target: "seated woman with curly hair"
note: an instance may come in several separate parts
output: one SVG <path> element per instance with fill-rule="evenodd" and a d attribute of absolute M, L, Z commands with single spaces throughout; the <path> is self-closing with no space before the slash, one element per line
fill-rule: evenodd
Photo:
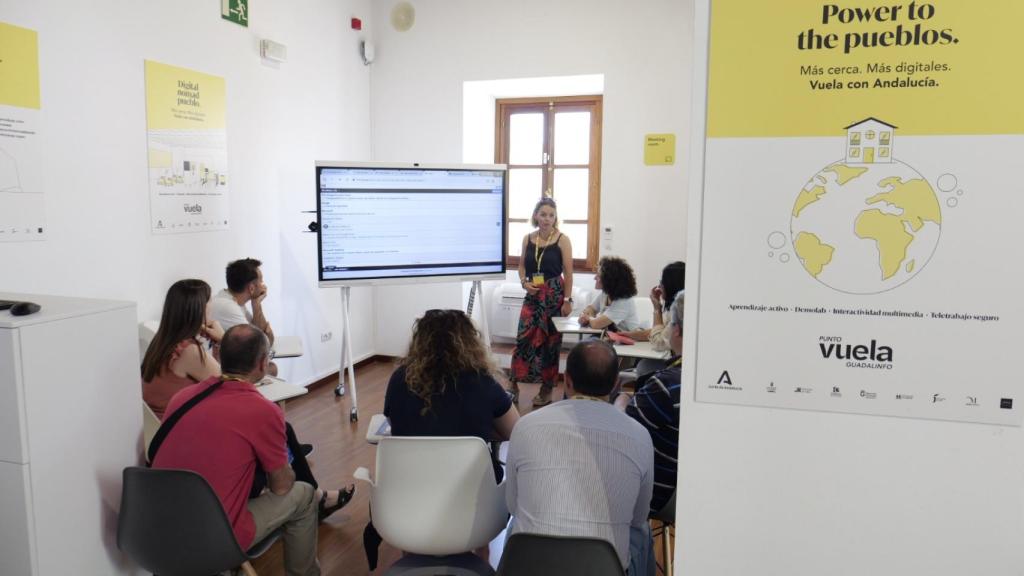
<path fill-rule="evenodd" d="M 508 394 L 493 376 L 498 372 L 490 359 L 490 354 L 471 321 L 461 310 L 429 310 L 415 323 L 408 353 L 390 379 L 385 397 L 384 415 L 389 418 L 393 436 L 476 436 L 488 441 L 509 439 L 519 415 Z M 495 474 L 499 482 L 504 474 L 495 457 Z"/>
<path fill-rule="evenodd" d="M 627 332 L 641 328 L 635 305 L 632 299 L 637 293 L 635 276 L 631 266 L 622 258 L 605 256 L 600 259 L 595 277 L 595 287 L 600 291 L 584 309 L 579 318 L 580 325 L 600 329 L 607 329 L 619 332 Z"/>

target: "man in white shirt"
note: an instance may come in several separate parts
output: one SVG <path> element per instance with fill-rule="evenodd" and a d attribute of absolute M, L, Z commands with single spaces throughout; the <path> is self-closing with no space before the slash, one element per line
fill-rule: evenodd
<path fill-rule="evenodd" d="M 631 576 L 654 575 L 654 569 L 648 513 L 652 495 L 654 474 L 653 448 L 650 436 L 643 427 L 608 403 L 608 397 L 617 380 L 618 359 L 612 346 L 598 339 L 577 344 L 567 359 L 565 379 L 568 399 L 534 411 L 521 418 L 513 430 L 507 456 L 506 501 L 513 518 L 508 535 L 519 532 L 599 538 L 609 541 L 615 548 L 621 563 Z"/>
<path fill-rule="evenodd" d="M 229 263 L 226 269 L 226 278 L 227 288 L 219 292 L 211 299 L 210 312 L 212 319 L 218 321 L 225 331 L 238 324 L 250 324 L 260 329 L 268 338 L 272 347 L 274 340 L 274 334 L 272 328 L 263 311 L 262 304 L 267 295 L 267 287 L 263 281 L 260 260 L 246 258 Z M 271 361 L 268 373 L 274 377 L 278 374 L 278 367 Z M 247 302 L 251 310 L 246 308 Z"/>

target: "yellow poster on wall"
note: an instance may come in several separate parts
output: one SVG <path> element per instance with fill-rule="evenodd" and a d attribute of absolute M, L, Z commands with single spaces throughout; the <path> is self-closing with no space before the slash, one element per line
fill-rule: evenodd
<path fill-rule="evenodd" d="M 0 22 L 0 104 L 10 106 L 35 109 L 40 109 L 40 99 L 38 53 L 38 40 L 36 31 Z"/>
<path fill-rule="evenodd" d="M 1017 28 L 1024 19 L 1024 3 L 1019 0 L 892 0 L 754 2 L 747 0 L 705 0 L 710 7 L 708 26 L 706 128 L 701 205 L 700 257 L 713 265 L 699 267 L 699 343 L 694 365 L 698 401 L 1016 425 L 1024 420 L 1024 397 L 1011 379 L 1024 315 L 1013 265 L 1024 239 L 1024 182 L 1019 175 L 1024 149 L 1024 37 Z"/>
<path fill-rule="evenodd" d="M 38 36 L 36 31 L 0 22 L 0 242 L 13 241 L 41 240 L 45 238 L 45 205 L 43 195 L 43 146 L 40 133 L 41 114 L 40 78 L 38 52 Z"/>
<path fill-rule="evenodd" d="M 676 139 L 675 134 L 667 133 L 663 134 L 649 134 L 645 135 L 644 160 L 645 165 L 672 165 L 675 161 L 675 151 Z"/>
<path fill-rule="evenodd" d="M 152 232 L 160 234 L 228 229 L 228 169 L 226 147 L 226 84 L 223 78 L 183 68 L 146 60 L 145 67 L 149 180 Z"/>

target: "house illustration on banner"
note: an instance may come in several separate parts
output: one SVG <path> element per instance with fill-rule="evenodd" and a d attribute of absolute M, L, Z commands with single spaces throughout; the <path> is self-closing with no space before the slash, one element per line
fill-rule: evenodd
<path fill-rule="evenodd" d="M 844 128 L 847 132 L 847 145 L 846 164 L 854 164 L 891 163 L 894 134 L 897 127 L 872 117 L 869 117 Z"/>

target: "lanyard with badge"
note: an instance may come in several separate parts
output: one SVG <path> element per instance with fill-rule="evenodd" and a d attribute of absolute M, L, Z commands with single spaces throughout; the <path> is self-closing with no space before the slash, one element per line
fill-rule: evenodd
<path fill-rule="evenodd" d="M 547 245 L 546 243 L 542 250 L 539 243 L 540 239 L 540 234 L 537 235 L 537 242 L 535 242 L 535 259 L 537 270 L 538 271 L 532 275 L 532 284 L 536 286 L 544 285 L 545 281 L 544 275 L 541 271 L 541 262 L 546 250 L 551 244 L 550 239 L 556 233 L 553 231 L 551 236 L 549 236 Z"/>

